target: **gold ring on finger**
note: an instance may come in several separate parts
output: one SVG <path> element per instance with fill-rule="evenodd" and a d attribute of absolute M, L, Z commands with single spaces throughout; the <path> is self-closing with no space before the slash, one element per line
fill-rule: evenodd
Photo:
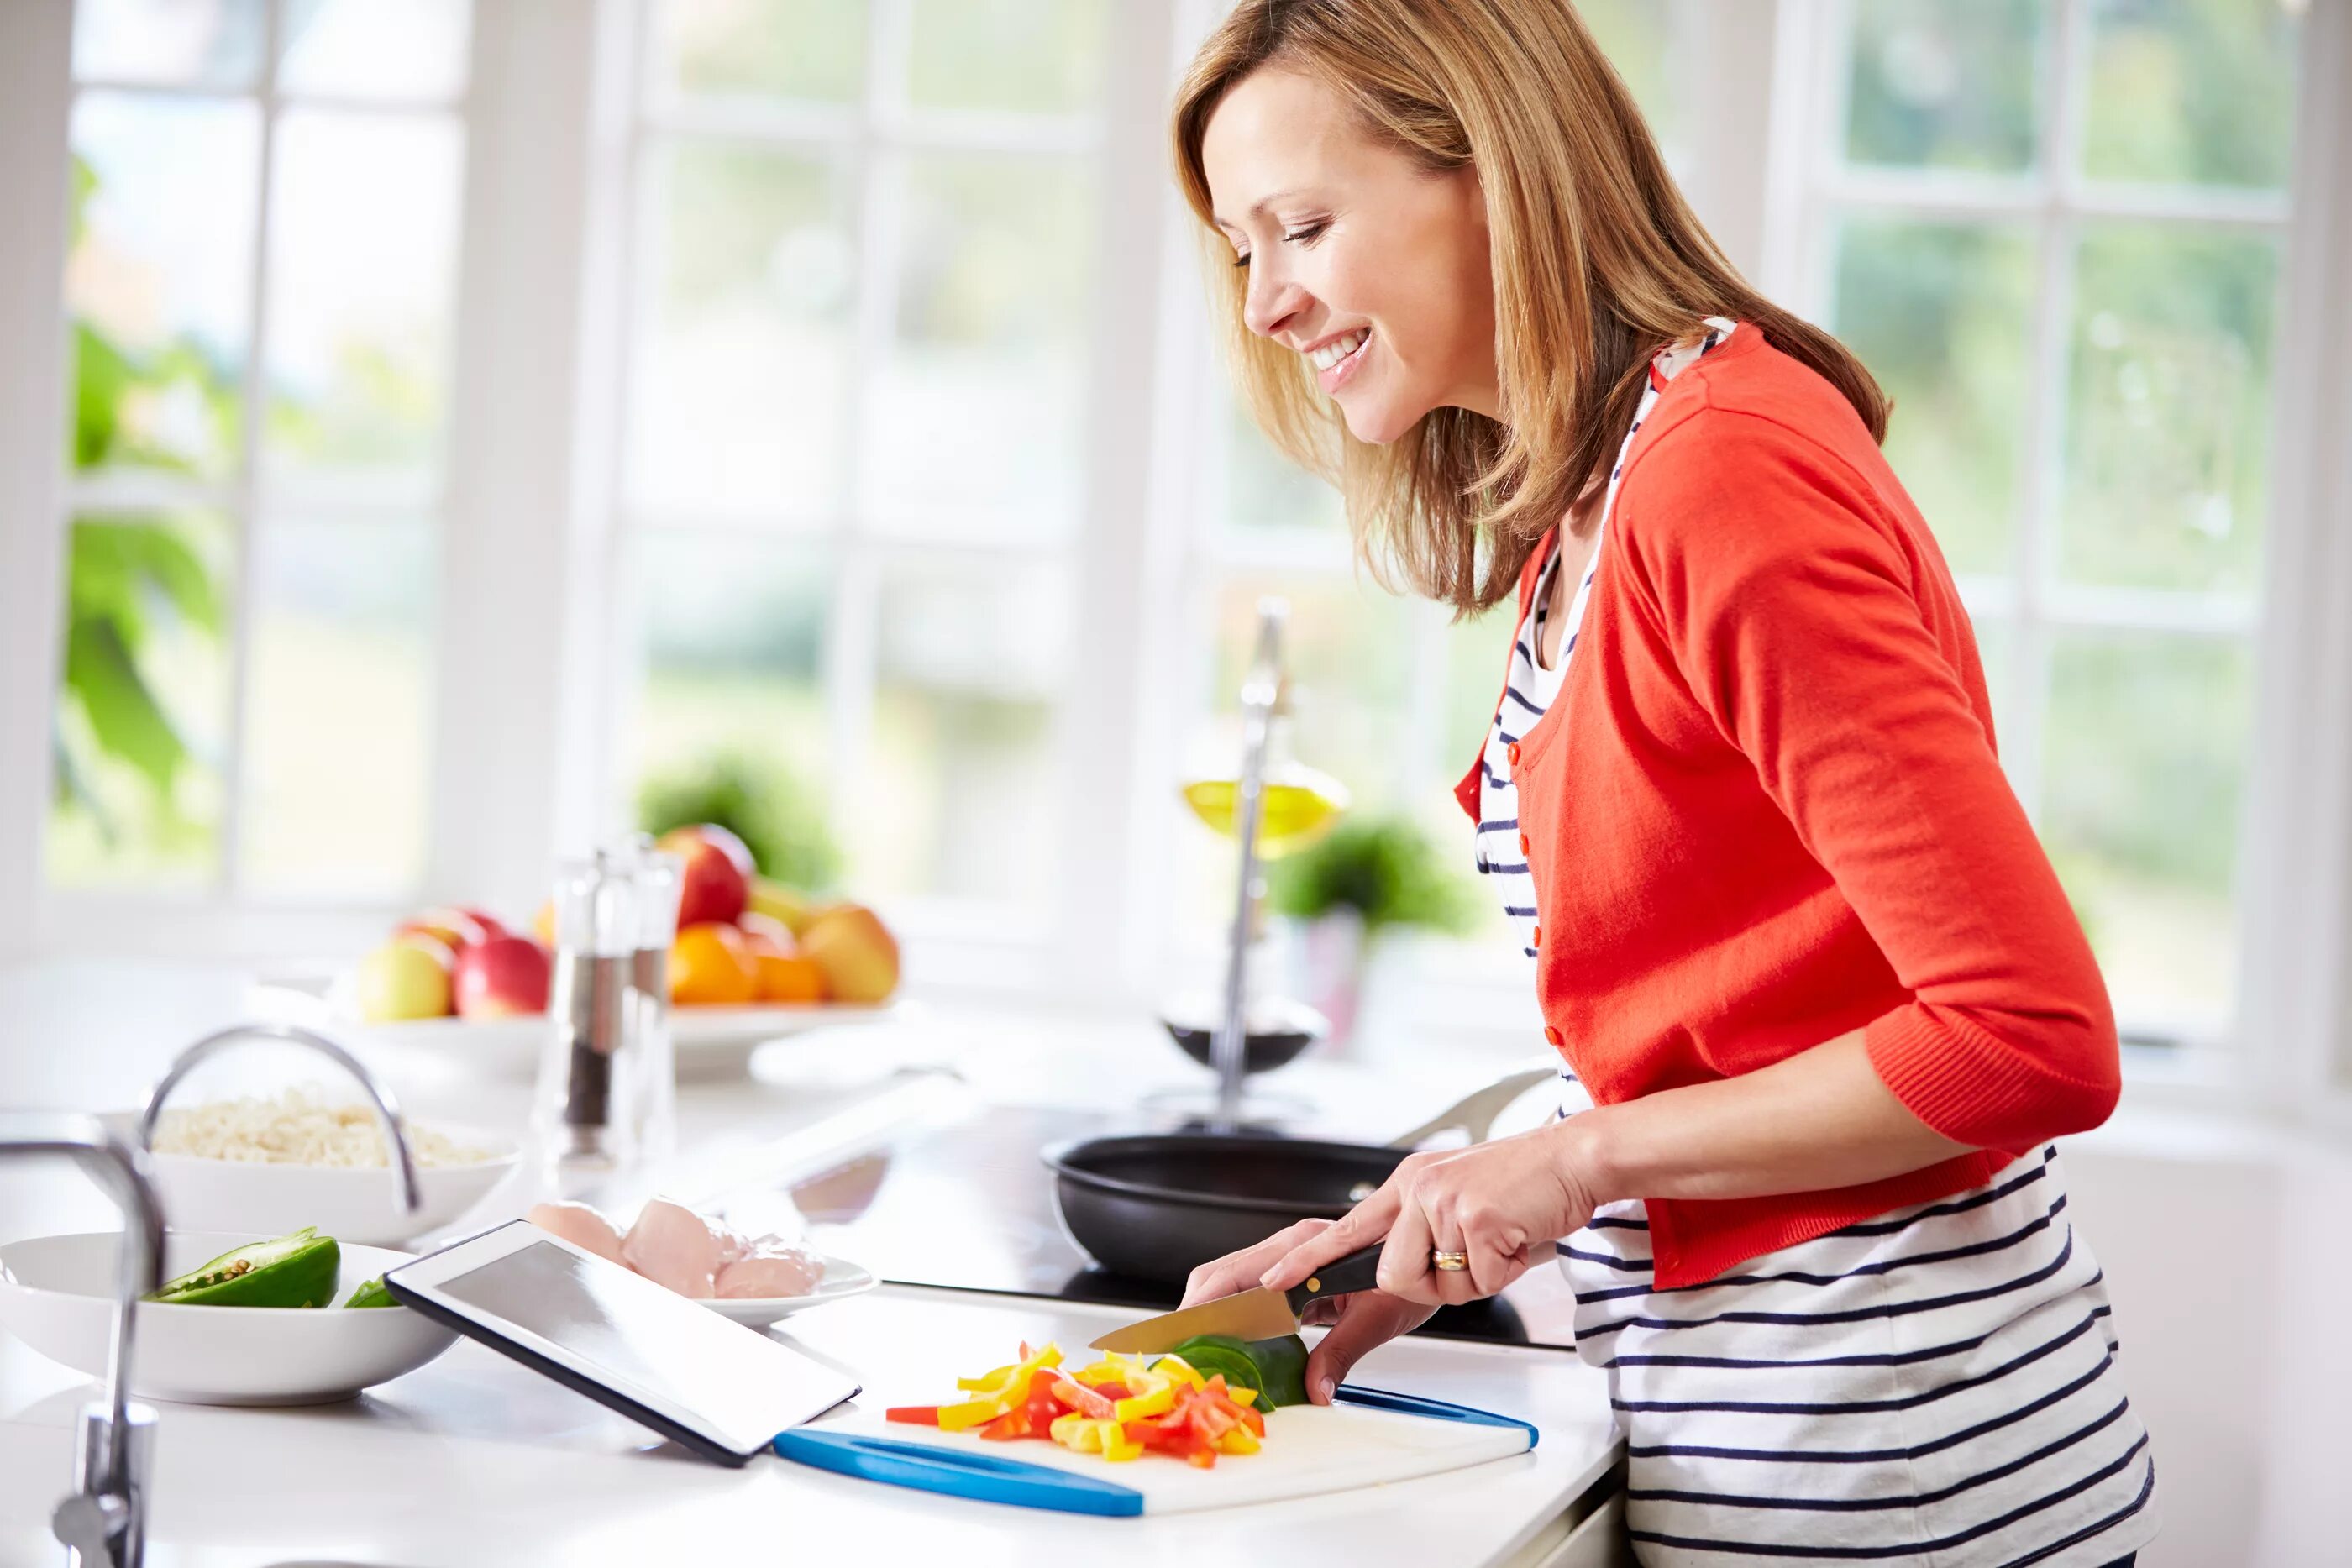
<path fill-rule="evenodd" d="M 1432 1256 L 1432 1265 L 1435 1270 L 1446 1271 L 1465 1271 L 1470 1267 L 1466 1251 L 1446 1250 L 1433 1250 Z"/>

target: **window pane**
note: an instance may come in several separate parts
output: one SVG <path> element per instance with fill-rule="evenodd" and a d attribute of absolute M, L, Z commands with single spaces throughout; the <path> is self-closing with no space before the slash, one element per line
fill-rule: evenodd
<path fill-rule="evenodd" d="M 2008 739 L 2014 732 L 2017 716 L 2013 706 L 2017 634 L 2014 625 L 2005 617 L 1980 613 L 1971 616 L 1971 628 L 1993 709 L 1995 744 L 2005 756 Z"/>
<path fill-rule="evenodd" d="M 1069 660 L 1075 578 L 1063 563 L 977 564 L 905 556 L 886 567 L 881 586 L 869 790 L 845 805 L 846 834 L 857 881 L 883 896 L 929 894 L 1033 904 L 1044 904 L 1055 875 L 1060 781 L 1055 767 L 1055 712 Z"/>
<path fill-rule="evenodd" d="M 75 470 L 147 469 L 218 479 L 236 469 L 241 429 L 241 386 L 248 353 L 250 277 L 258 174 L 259 124 L 249 104 L 92 92 L 79 99 L 72 121 L 76 208 L 64 288 L 73 318 L 70 457 Z"/>
<path fill-rule="evenodd" d="M 2076 580 L 2100 583 L 2250 592 L 2258 585 L 2261 540 L 2268 493 L 2271 349 L 2277 270 L 2276 244 L 2267 237 L 2151 225 L 2120 225 L 2092 230 L 2079 249 L 2062 542 L 2063 570 Z"/>
<path fill-rule="evenodd" d="M 441 116 L 391 116 L 297 110 L 280 117 L 272 197 L 266 460 L 271 480 L 385 487 L 416 495 L 436 479 L 440 470 L 460 195 L 461 139 L 456 120 Z"/>
<path fill-rule="evenodd" d="M 281 92 L 374 99 L 445 100 L 461 94 L 466 86 L 471 19 L 469 0 L 309 0 L 286 7 L 278 81 Z"/>
<path fill-rule="evenodd" d="M 2231 891 L 2241 789 L 2251 706 L 2251 658 L 2242 643 L 2146 633 L 2063 635 L 2053 650 L 2041 814 L 2042 834 L 2091 936 L 2120 1011 L 2129 1014 L 2221 1016 L 2229 1006 L 2234 965 Z"/>
<path fill-rule="evenodd" d="M 1226 516 L 1234 525 L 1245 528 L 1304 528 L 1337 532 L 1346 528 L 1344 510 L 1338 490 L 1283 455 L 1259 428 L 1236 396 L 1220 396 L 1227 423 L 1226 476 Z"/>
<path fill-rule="evenodd" d="M 2289 172 L 2301 5 L 2289 0 L 2093 0 L 2088 101 L 2083 153 L 2084 171 L 2095 178 L 2284 188 Z"/>
<path fill-rule="evenodd" d="M 1894 401 L 1885 453 L 1957 571 L 1994 572 L 2009 569 L 2026 394 L 2031 384 L 2033 248 L 2030 234 L 2008 228 L 1850 218 L 1840 228 L 1833 329 L 1862 359 Z"/>
<path fill-rule="evenodd" d="M 700 535 L 661 530 L 640 535 L 625 591 L 634 595 L 642 679 L 623 754 L 631 760 L 631 779 L 695 774 L 730 757 L 774 769 L 812 789 L 823 786 L 828 738 L 820 670 L 834 579 L 831 556 L 824 548 L 725 535 Z"/>
<path fill-rule="evenodd" d="M 1844 155 L 1855 164 L 1916 166 L 1994 172 L 2022 172 L 2034 162 L 2044 21 L 2053 7 L 2036 0 L 1854 0 Z"/>
<path fill-rule="evenodd" d="M 861 90 L 867 23 L 865 0 L 660 0 L 655 20 L 655 82 L 673 92 L 699 95 L 752 94 L 792 99 L 839 102 L 856 99 Z"/>
<path fill-rule="evenodd" d="M 1672 90 L 1673 8 L 1665 0 L 1576 0 L 1575 9 L 1637 100 L 1654 134 L 1662 143 L 1675 144 L 1682 132 L 1680 96 Z"/>
<path fill-rule="evenodd" d="M 305 521 L 267 524 L 255 535 L 254 601 L 248 631 L 244 765 L 240 781 L 240 877 L 268 894 L 404 894 L 422 876 L 427 841 L 436 557 L 433 530 L 425 523 L 325 525 Z"/>
<path fill-rule="evenodd" d="M 221 88 L 248 87 L 255 82 L 261 57 L 266 0 L 79 0 L 74 11 L 73 69 L 81 78 Z"/>
<path fill-rule="evenodd" d="M 648 213 L 660 223 L 658 279 L 637 365 L 630 435 L 632 494 L 656 512 L 824 514 L 837 509 L 843 497 L 851 302 L 855 265 L 845 180 L 822 158 L 728 144 L 684 141 L 656 153 Z"/>
<path fill-rule="evenodd" d="M 229 691 L 230 528 L 217 515 L 193 513 L 180 516 L 75 519 L 71 531 L 61 686 L 57 712 L 56 793 L 46 841 L 48 880 L 55 885 L 199 883 L 216 871 Z"/>
<path fill-rule="evenodd" d="M 1109 0 L 914 0 L 908 98 L 918 108 L 1050 112 L 1080 112 L 1095 106 L 1100 97 L 1105 32 Z"/>
<path fill-rule="evenodd" d="M 1003 155 L 910 154 L 898 172 L 905 200 L 895 339 L 877 374 L 865 451 L 866 486 L 872 505 L 887 515 L 919 516 L 927 528 L 985 532 L 1066 530 L 1076 519 L 1080 477 L 1081 399 L 1094 269 L 1093 201 L 1084 166 L 1076 160 Z"/>

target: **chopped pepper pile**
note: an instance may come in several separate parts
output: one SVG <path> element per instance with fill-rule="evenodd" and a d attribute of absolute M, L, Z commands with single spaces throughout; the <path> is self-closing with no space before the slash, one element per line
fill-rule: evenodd
<path fill-rule="evenodd" d="M 1024 1342 L 1018 1360 L 975 1378 L 958 1379 L 962 1399 L 938 1406 L 893 1407 L 886 1412 L 889 1421 L 977 1433 L 990 1440 L 1042 1439 L 1115 1462 L 1132 1461 L 1150 1450 L 1181 1458 L 1199 1468 L 1213 1468 L 1221 1455 L 1255 1454 L 1266 1431 L 1255 1388 L 1231 1388 L 1221 1373 L 1205 1377 L 1181 1355 L 1164 1354 L 1149 1363 L 1115 1354 L 1074 1373 L 1063 1371 L 1060 1351 L 1052 1343 L 1034 1351 Z"/>

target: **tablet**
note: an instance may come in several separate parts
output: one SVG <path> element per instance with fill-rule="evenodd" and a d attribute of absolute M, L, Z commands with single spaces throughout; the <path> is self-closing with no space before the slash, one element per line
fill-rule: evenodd
<path fill-rule="evenodd" d="M 394 1299 L 715 1461 L 739 1467 L 781 1435 L 859 1393 L 855 1379 L 612 1262 L 519 1219 L 386 1272 L 384 1284 Z"/>

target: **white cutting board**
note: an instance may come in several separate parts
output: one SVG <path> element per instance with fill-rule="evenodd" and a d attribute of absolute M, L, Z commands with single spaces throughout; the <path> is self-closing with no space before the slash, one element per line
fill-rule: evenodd
<path fill-rule="evenodd" d="M 1224 1456 L 1209 1470 L 1158 1454 L 1118 1464 L 1036 1440 L 999 1441 L 885 1420 L 887 1407 L 950 1402 L 957 1375 L 975 1375 L 1013 1358 L 1022 1338 L 1057 1343 L 1069 1368 L 1097 1359 L 1086 1342 L 1138 1314 L 1046 1301 L 1007 1306 L 1007 1298 L 925 1291 L 917 1300 L 884 1294 L 799 1319 L 779 1330 L 780 1336 L 851 1365 L 865 1384 L 860 1398 L 803 1429 L 830 1445 L 845 1437 L 914 1447 L 925 1453 L 1036 1467 L 1097 1484 L 1090 1500 L 1059 1495 L 1049 1483 L 1026 1499 L 1027 1505 L 1090 1512 L 1161 1514 L 1320 1495 L 1450 1471 L 1523 1454 L 1534 1445 L 1534 1430 L 1510 1418 L 1492 1425 L 1341 1404 L 1285 1407 L 1267 1414 L 1267 1437 L 1255 1456 Z M 995 1502 L 1015 1500 L 930 1466 L 897 1482 Z M 856 1458 L 867 1464 L 890 1458 L 866 1448 Z M 788 1438 L 786 1456 L 814 1463 L 820 1456 L 794 1451 Z M 1131 1501 L 1102 1493 L 1101 1486 L 1133 1494 Z"/>

